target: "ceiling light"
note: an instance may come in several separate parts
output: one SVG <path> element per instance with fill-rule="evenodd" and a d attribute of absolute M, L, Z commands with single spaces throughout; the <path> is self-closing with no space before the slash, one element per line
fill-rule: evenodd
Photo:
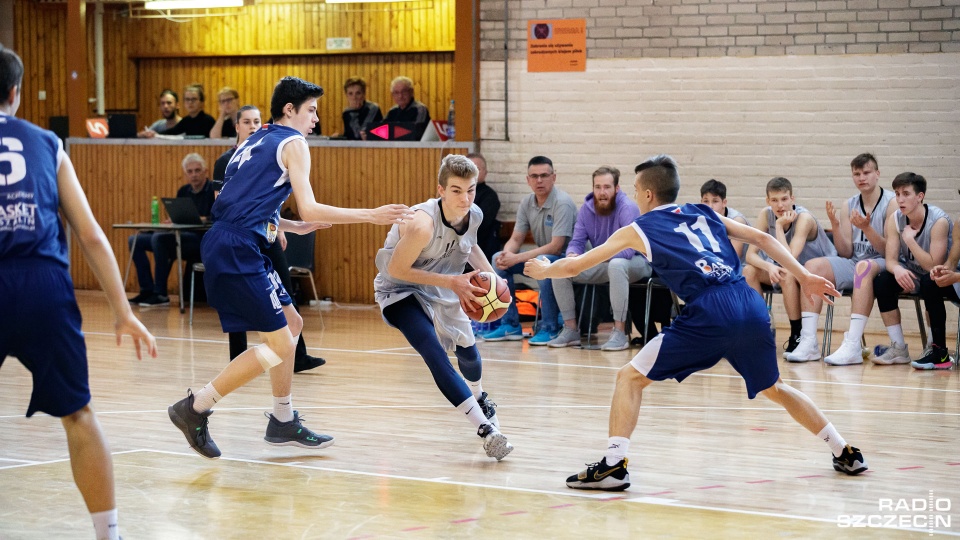
<path fill-rule="evenodd" d="M 194 9 L 221 8 L 242 7 L 244 4 L 244 0 L 155 0 L 145 2 L 144 7 L 146 9 L 162 10 L 177 9 Z"/>

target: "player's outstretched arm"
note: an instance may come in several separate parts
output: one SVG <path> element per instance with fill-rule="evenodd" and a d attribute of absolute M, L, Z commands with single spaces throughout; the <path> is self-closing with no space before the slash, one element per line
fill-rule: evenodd
<path fill-rule="evenodd" d="M 768 234 L 724 217 L 720 216 L 721 220 L 726 228 L 729 236 L 754 245 L 765 252 L 782 266 L 786 270 L 797 278 L 805 294 L 812 296 L 819 296 L 826 302 L 832 305 L 833 301 L 827 295 L 835 297 L 841 296 L 831 282 L 825 278 L 811 273 L 798 262 L 782 243 L 772 237 Z"/>
<path fill-rule="evenodd" d="M 279 230 L 283 232 L 288 232 L 300 235 L 304 235 L 320 229 L 324 229 L 332 227 L 330 223 L 310 222 L 289 220 L 281 217 L 279 224 Z"/>
<path fill-rule="evenodd" d="M 115 317 L 115 330 L 119 346 L 123 335 L 130 335 L 133 339 L 138 359 L 142 358 L 142 345 L 146 345 L 148 354 L 155 358 L 157 354 L 156 341 L 154 337 L 133 314 L 125 294 L 115 256 L 109 243 L 99 224 L 95 220 L 69 157 L 64 156 L 58 172 L 58 188 L 61 208 L 67 221 L 76 235 L 88 264 L 93 271 L 105 293 Z"/>
<path fill-rule="evenodd" d="M 606 242 L 577 257 L 560 259 L 552 263 L 539 259 L 531 259 L 525 263 L 524 274 L 538 280 L 549 278 L 556 278 L 573 277 L 584 271 L 610 259 L 618 253 L 626 249 L 633 249 L 645 255 L 649 248 L 631 224 L 621 228 L 608 238 Z"/>
<path fill-rule="evenodd" d="M 391 225 L 411 218 L 413 213 L 405 204 L 390 204 L 371 209 L 343 208 L 317 203 L 309 182 L 310 158 L 308 146 L 303 140 L 294 140 L 284 146 L 281 158 L 288 171 L 293 193 L 301 218 L 308 222 L 318 222 L 331 224 L 368 223 L 383 225 Z"/>

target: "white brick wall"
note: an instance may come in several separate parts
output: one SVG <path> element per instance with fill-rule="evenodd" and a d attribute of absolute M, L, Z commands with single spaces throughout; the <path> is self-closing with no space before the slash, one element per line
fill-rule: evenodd
<path fill-rule="evenodd" d="M 960 212 L 960 68 L 959 53 L 929 54 L 692 58 L 590 59 L 584 73 L 527 73 L 525 60 L 509 61 L 509 142 L 484 140 L 481 148 L 488 160 L 490 184 L 497 189 L 503 202 L 501 219 L 513 219 L 518 200 L 529 191 L 524 180 L 526 160 L 535 155 L 544 154 L 555 161 L 559 186 L 580 202 L 589 190 L 591 171 L 605 163 L 621 168 L 625 186 L 632 191 L 632 167 L 650 155 L 662 152 L 674 155 L 681 167 L 681 201 L 699 200 L 699 184 L 712 177 L 727 183 L 729 204 L 752 217 L 764 207 L 764 185 L 772 176 L 785 176 L 794 183 L 796 199 L 826 224 L 824 205 L 827 198 L 837 203 L 853 194 L 848 163 L 856 155 L 867 150 L 878 157 L 884 186 L 898 173 L 909 170 L 926 176 L 930 185 L 926 200 L 945 209 L 954 219 Z M 480 135 L 486 139 L 503 138 L 502 103 L 482 102 Z M 482 99 L 501 99 L 503 90 L 503 63 L 481 63 Z M 844 328 L 849 311 L 849 301 L 840 301 L 837 327 Z M 956 309 L 950 309 L 949 334 L 956 328 Z M 904 308 L 906 329 L 915 328 L 912 315 Z M 879 323 L 869 329 L 883 331 Z"/>

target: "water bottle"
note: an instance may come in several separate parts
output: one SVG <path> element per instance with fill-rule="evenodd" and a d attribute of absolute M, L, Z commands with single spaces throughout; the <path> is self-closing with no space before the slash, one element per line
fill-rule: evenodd
<path fill-rule="evenodd" d="M 155 225 L 159 224 L 160 220 L 159 211 L 159 201 L 157 196 L 153 196 L 151 203 L 151 223 Z"/>
<path fill-rule="evenodd" d="M 451 99 L 449 108 L 448 112 L 447 121 L 446 132 L 448 139 L 453 140 L 455 137 L 455 115 L 454 100 Z"/>

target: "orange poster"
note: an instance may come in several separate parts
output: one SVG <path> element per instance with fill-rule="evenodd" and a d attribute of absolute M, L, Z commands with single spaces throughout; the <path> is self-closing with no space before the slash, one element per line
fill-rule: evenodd
<path fill-rule="evenodd" d="M 559 19 L 555 20 L 528 20 L 527 60 L 528 72 L 556 72 L 585 71 L 586 63 L 586 19 Z"/>

